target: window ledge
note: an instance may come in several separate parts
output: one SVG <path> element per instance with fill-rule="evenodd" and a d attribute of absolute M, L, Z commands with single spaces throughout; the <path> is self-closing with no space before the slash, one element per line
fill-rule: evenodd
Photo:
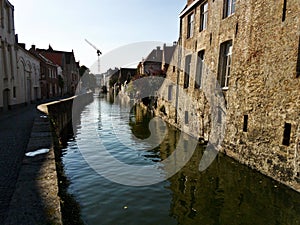
<path fill-rule="evenodd" d="M 230 88 L 226 87 L 222 87 L 223 92 L 224 91 L 226 91 Z"/>
<path fill-rule="evenodd" d="M 234 13 L 233 13 L 229 15 L 225 17 L 224 16 L 222 20 L 225 20 L 230 18 L 234 16 L 236 14 Z"/>

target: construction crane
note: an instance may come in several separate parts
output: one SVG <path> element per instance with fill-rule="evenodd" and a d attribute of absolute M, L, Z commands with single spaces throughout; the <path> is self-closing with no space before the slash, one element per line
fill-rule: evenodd
<path fill-rule="evenodd" d="M 94 45 L 86 39 L 84 40 L 97 51 L 98 61 L 98 72 L 100 75 L 100 55 L 102 55 L 102 52 Z"/>

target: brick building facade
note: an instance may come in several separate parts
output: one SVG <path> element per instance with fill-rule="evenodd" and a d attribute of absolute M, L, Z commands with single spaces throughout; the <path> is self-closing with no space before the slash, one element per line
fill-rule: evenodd
<path fill-rule="evenodd" d="M 55 97 L 62 96 L 61 93 L 58 80 L 59 80 L 58 76 L 59 66 L 47 58 L 37 51 L 36 50 L 35 45 L 32 45 L 29 51 L 33 54 L 39 59 L 40 65 L 40 77 L 41 95 L 41 99 L 47 99 Z"/>
<path fill-rule="evenodd" d="M 53 50 L 51 46 L 50 45 L 48 49 L 36 49 L 36 51 L 51 61 L 55 64 L 61 67 L 64 81 L 65 88 L 63 89 L 67 92 L 63 93 L 64 94 L 70 95 L 74 95 L 79 84 L 80 80 L 79 71 L 79 67 L 80 67 L 78 62 L 76 62 L 75 57 L 73 50 L 70 52 Z M 79 91 L 79 86 L 78 89 Z"/>

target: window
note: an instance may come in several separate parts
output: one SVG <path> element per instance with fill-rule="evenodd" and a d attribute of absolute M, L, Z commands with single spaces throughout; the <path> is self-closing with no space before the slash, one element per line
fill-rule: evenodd
<path fill-rule="evenodd" d="M 198 51 L 197 64 L 196 69 L 195 84 L 194 86 L 196 89 L 201 88 L 202 84 L 202 77 L 204 73 L 204 67 L 205 69 L 204 62 L 204 58 L 205 52 L 204 50 L 199 52 Z"/>
<path fill-rule="evenodd" d="M 188 119 L 189 115 L 188 111 L 185 111 L 185 124 L 188 124 L 189 122 L 189 117 Z"/>
<path fill-rule="evenodd" d="M 236 24 L 235 31 L 235 36 L 236 38 L 238 34 L 239 26 L 238 21 Z"/>
<path fill-rule="evenodd" d="M 202 31 L 206 29 L 207 28 L 208 12 L 208 3 L 207 1 L 201 5 L 200 10 L 200 31 Z"/>
<path fill-rule="evenodd" d="M 225 18 L 229 16 L 235 12 L 235 10 L 236 0 L 224 0 L 224 11 L 223 18 Z"/>
<path fill-rule="evenodd" d="M 16 87 L 13 87 L 13 98 L 16 98 Z"/>
<path fill-rule="evenodd" d="M 3 59 L 4 69 L 4 78 L 8 78 L 8 73 L 7 68 L 8 70 L 7 65 L 7 60 L 6 47 L 3 41 L 1 44 L 2 48 L 1 55 L 2 53 L 1 58 Z"/>
<path fill-rule="evenodd" d="M 284 135 L 282 144 L 286 146 L 289 146 L 290 144 L 291 127 L 291 124 L 289 123 L 285 123 L 284 131 Z"/>
<path fill-rule="evenodd" d="M 3 21 L 4 23 L 3 19 L 4 15 L 3 17 L 3 10 L 2 12 L 3 6 L 2 0 L 0 0 L 0 24 L 3 29 L 4 25 Z"/>
<path fill-rule="evenodd" d="M 184 82 L 184 88 L 188 88 L 189 86 L 189 79 L 191 67 L 191 55 L 187 55 L 189 56 L 186 56 L 185 61 Z"/>
<path fill-rule="evenodd" d="M 194 15 L 193 13 L 189 15 L 188 16 L 187 32 L 187 38 L 191 38 L 193 36 L 194 26 Z"/>
<path fill-rule="evenodd" d="M 287 0 L 283 0 L 283 9 L 282 18 L 282 22 L 284 22 L 286 18 L 287 3 Z"/>
<path fill-rule="evenodd" d="M 7 4 L 6 6 L 6 10 L 5 8 L 6 12 L 7 20 L 7 25 L 6 23 L 8 33 L 11 33 L 11 19 L 10 8 Z"/>
<path fill-rule="evenodd" d="M 298 51 L 298 55 L 296 69 L 296 76 L 297 78 L 300 77 L 300 36 L 299 38 Z"/>
<path fill-rule="evenodd" d="M 168 101 L 171 101 L 172 99 L 172 95 L 173 85 L 169 85 L 168 88 Z"/>
<path fill-rule="evenodd" d="M 174 65 L 173 68 L 173 74 L 176 70 L 176 67 Z"/>
<path fill-rule="evenodd" d="M 217 119 L 217 123 L 222 124 L 223 118 L 224 120 L 224 115 L 225 115 L 223 110 L 222 107 L 218 106 L 217 109 L 217 115 L 218 115 Z"/>
<path fill-rule="evenodd" d="M 243 131 L 244 132 L 248 132 L 248 115 L 244 115 Z"/>
<path fill-rule="evenodd" d="M 220 51 L 219 67 L 219 71 L 218 78 L 220 86 L 224 89 L 227 89 L 230 77 L 231 66 L 232 56 L 232 42 L 231 40 L 221 44 Z"/>

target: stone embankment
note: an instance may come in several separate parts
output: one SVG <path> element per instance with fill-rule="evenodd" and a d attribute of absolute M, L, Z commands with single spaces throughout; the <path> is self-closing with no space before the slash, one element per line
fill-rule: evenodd
<path fill-rule="evenodd" d="M 62 200 L 60 195 L 58 174 L 62 171 L 57 171 L 57 164 L 55 154 L 56 141 L 58 136 L 65 126 L 72 121 L 72 115 L 76 116 L 80 115 L 81 109 L 87 104 L 92 101 L 93 97 L 92 93 L 86 94 L 37 106 L 44 115 L 39 115 L 35 118 L 28 145 L 25 153 L 33 153 L 39 150 L 46 151 L 42 154 L 38 154 L 34 156 L 24 156 L 22 163 L 15 190 L 9 208 L 8 216 L 4 223 L 5 225 L 22 224 L 63 224 L 62 214 L 63 210 L 61 207 Z"/>

